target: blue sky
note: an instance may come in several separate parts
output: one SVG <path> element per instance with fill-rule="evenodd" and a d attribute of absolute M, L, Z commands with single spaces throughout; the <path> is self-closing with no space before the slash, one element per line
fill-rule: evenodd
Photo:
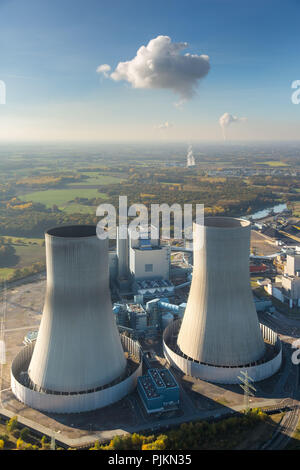
<path fill-rule="evenodd" d="M 188 0 L 181 2 L 174 0 L 84 0 L 0 0 L 0 79 L 7 84 L 7 104 L 0 106 L 0 140 L 162 140 L 220 140 L 222 136 L 218 122 L 219 117 L 226 112 L 241 117 L 246 117 L 247 121 L 231 124 L 227 131 L 230 139 L 298 139 L 300 124 L 300 107 L 291 103 L 291 82 L 300 78 L 299 53 L 299 0 Z M 173 105 L 179 99 L 171 90 L 135 89 L 127 82 L 107 79 L 96 73 L 97 66 L 104 63 L 115 69 L 119 62 L 133 59 L 138 49 L 160 35 L 169 36 L 174 43 L 186 42 L 190 45 L 186 51 L 196 55 L 205 54 L 210 57 L 210 71 L 199 83 L 197 94 L 179 109 Z M 165 121 L 171 124 L 167 129 L 157 129 Z"/>

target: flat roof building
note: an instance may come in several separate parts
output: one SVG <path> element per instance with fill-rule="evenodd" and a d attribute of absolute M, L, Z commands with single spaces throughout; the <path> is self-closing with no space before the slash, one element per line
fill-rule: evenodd
<path fill-rule="evenodd" d="M 148 414 L 159 412 L 167 411 L 178 408 L 180 399 L 179 387 L 172 373 L 167 369 L 160 369 L 152 368 L 148 370 L 147 375 L 138 378 L 138 391 L 141 399 Z"/>

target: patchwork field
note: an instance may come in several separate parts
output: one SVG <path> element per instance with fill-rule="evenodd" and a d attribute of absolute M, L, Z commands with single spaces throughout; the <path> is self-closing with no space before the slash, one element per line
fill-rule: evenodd
<path fill-rule="evenodd" d="M 82 189 L 78 188 L 74 189 L 54 189 L 42 191 L 37 191 L 21 195 L 20 194 L 20 198 L 25 201 L 29 201 L 38 202 L 43 204 L 50 208 L 55 204 L 58 206 L 62 206 L 68 203 L 76 198 L 91 198 L 104 196 L 104 193 L 99 193 L 97 189 Z"/>
<path fill-rule="evenodd" d="M 95 173 L 91 172 L 83 172 L 79 174 L 89 177 L 87 179 L 81 182 L 75 183 L 70 184 L 70 186 L 75 186 L 80 188 L 81 185 L 103 185 L 116 184 L 122 182 L 122 177 L 118 178 L 118 177 L 100 174 Z"/>
<path fill-rule="evenodd" d="M 261 162 L 256 162 L 256 164 L 263 165 L 267 165 L 273 167 L 281 167 L 290 166 L 289 164 L 281 161 L 265 161 Z"/>

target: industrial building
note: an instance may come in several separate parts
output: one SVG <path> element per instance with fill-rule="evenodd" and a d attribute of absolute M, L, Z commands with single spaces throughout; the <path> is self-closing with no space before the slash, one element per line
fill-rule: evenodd
<path fill-rule="evenodd" d="M 156 279 L 169 280 L 170 272 L 170 245 L 161 245 L 158 234 L 154 239 L 153 232 L 159 232 L 156 230 L 151 230 L 151 226 L 141 226 L 139 229 L 139 238 L 134 238 L 132 230 L 129 230 L 129 272 L 136 281 Z"/>
<path fill-rule="evenodd" d="M 152 280 L 141 280 L 133 282 L 133 289 L 137 294 L 141 295 L 145 298 L 149 298 L 169 296 L 174 294 L 175 288 L 172 282 L 168 280 L 160 279 L 156 279 Z"/>
<path fill-rule="evenodd" d="M 176 305 L 169 303 L 168 298 L 158 298 L 150 300 L 144 305 L 140 304 L 143 302 L 143 298 L 139 298 L 139 302 L 127 304 L 117 303 L 114 304 L 113 311 L 115 315 L 117 326 L 118 324 L 120 330 L 128 331 L 134 338 L 155 336 L 160 332 L 164 330 L 169 323 L 175 319 L 182 318 L 185 310 L 186 304 Z"/>
<path fill-rule="evenodd" d="M 158 235 L 153 235 L 158 232 L 154 227 L 146 225 L 138 227 L 136 231 L 132 229 L 122 228 L 117 228 L 117 249 L 116 253 L 110 253 L 110 281 L 117 284 L 119 291 L 123 294 L 141 294 L 151 298 L 165 295 L 175 289 L 170 280 L 170 245 L 161 245 Z M 123 237 L 127 234 L 127 238 Z"/>
<path fill-rule="evenodd" d="M 248 370 L 250 376 L 255 380 L 261 380 L 275 373 L 280 368 L 282 351 L 279 338 L 273 331 L 259 324 L 250 284 L 249 261 L 250 239 L 250 222 L 240 219 L 221 217 L 206 217 L 203 225 L 194 224 L 194 264 L 191 288 L 183 320 L 177 320 L 169 324 L 164 333 L 164 354 L 169 363 L 189 375 L 218 383 L 237 383 L 240 370 Z"/>
<path fill-rule="evenodd" d="M 147 374 L 138 378 L 138 384 L 137 388 L 140 397 L 148 414 L 172 410 L 178 408 L 180 400 L 179 387 L 172 373 L 167 369 L 148 369 Z"/>
<path fill-rule="evenodd" d="M 108 240 L 97 239 L 95 226 L 78 225 L 58 227 L 47 231 L 45 236 L 46 248 L 47 288 L 42 318 L 37 339 L 27 346 L 17 355 L 12 364 L 11 375 L 11 384 L 13 392 L 19 400 L 32 407 L 45 411 L 67 413 L 93 410 L 107 405 L 119 400 L 135 387 L 137 376 L 141 374 L 141 353 L 139 344 L 128 338 L 120 336 L 114 318 L 110 296 L 108 266 Z"/>
<path fill-rule="evenodd" d="M 265 290 L 271 295 L 283 303 L 287 304 L 289 308 L 300 307 L 300 254 L 295 253 L 291 254 L 287 254 L 286 261 L 283 265 L 283 274 L 275 277 L 275 282 L 269 281 L 265 287 Z"/>
<path fill-rule="evenodd" d="M 129 319 L 129 324 L 132 329 L 140 331 L 145 331 L 147 327 L 147 314 L 145 310 L 142 305 L 138 304 L 129 304 L 128 306 L 127 304 L 127 308 Z"/>

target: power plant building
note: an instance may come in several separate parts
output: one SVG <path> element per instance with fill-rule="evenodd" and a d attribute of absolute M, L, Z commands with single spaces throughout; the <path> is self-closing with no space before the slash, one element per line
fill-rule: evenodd
<path fill-rule="evenodd" d="M 179 387 L 172 373 L 167 369 L 148 369 L 147 374 L 138 378 L 138 392 L 148 414 L 166 411 L 178 408 L 180 400 L 180 396 Z"/>
<path fill-rule="evenodd" d="M 114 254 L 110 254 L 110 265 L 111 281 L 115 280 L 121 294 L 138 294 L 155 297 L 155 291 L 159 296 L 159 291 L 164 296 L 163 292 L 175 288 L 170 281 L 170 246 L 166 245 L 161 245 L 160 242 L 157 229 L 153 226 L 143 225 L 135 229 L 125 227 L 117 228 L 117 249 L 116 253 L 117 267 L 116 270 Z"/>
<path fill-rule="evenodd" d="M 169 280 L 170 274 L 170 247 L 167 245 L 161 245 L 160 242 L 159 237 L 151 238 L 151 232 L 150 234 L 151 227 L 146 227 L 141 229 L 139 238 L 137 239 L 133 238 L 131 230 L 129 233 L 129 269 L 132 276 L 136 281 L 156 279 Z"/>

